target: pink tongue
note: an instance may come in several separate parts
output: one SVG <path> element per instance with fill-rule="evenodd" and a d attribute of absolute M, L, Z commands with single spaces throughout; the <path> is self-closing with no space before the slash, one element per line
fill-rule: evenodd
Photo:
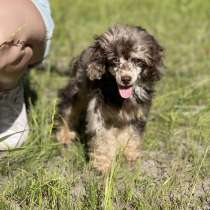
<path fill-rule="evenodd" d="M 133 89 L 132 87 L 124 88 L 119 87 L 119 92 L 122 98 L 128 98 L 132 95 Z"/>

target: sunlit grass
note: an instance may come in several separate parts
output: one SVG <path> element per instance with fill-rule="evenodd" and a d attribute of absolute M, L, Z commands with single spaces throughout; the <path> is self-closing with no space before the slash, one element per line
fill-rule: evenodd
<path fill-rule="evenodd" d="M 51 51 L 44 71 L 34 70 L 30 72 L 30 83 L 37 96 L 37 100 L 34 104 L 32 98 L 29 113 L 29 119 L 31 131 L 28 142 L 19 150 L 0 153 L 0 209 L 63 209 L 79 209 L 83 210 L 96 209 L 116 210 L 127 209 L 151 210 L 158 209 L 210 209 L 210 154 L 209 150 L 210 128 L 210 59 L 210 24 L 209 1 L 167 0 L 156 1 L 152 0 L 134 0 L 130 1 L 122 0 L 110 1 L 112 0 L 89 1 L 51 0 L 53 14 L 56 24 L 56 28 L 52 43 Z M 111 170 L 106 175 L 100 175 L 91 168 L 86 157 L 85 146 L 79 142 L 66 149 L 56 143 L 53 131 L 57 99 L 57 90 L 65 85 L 67 78 L 56 73 L 53 68 L 54 63 L 63 61 L 62 65 L 67 66 L 70 59 L 88 46 L 95 34 L 102 33 L 108 26 L 117 23 L 125 23 L 143 26 L 158 39 L 165 49 L 165 66 L 163 79 L 158 83 L 155 97 L 145 135 L 144 148 L 142 152 L 142 159 L 134 169 L 123 163 L 121 156 L 114 162 Z"/>

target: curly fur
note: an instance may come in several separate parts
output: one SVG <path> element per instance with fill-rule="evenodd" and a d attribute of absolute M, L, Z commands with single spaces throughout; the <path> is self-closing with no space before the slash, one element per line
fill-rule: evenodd
<path fill-rule="evenodd" d="M 163 50 L 154 37 L 148 33 L 144 28 L 125 25 L 115 25 L 99 36 L 95 38 L 94 42 L 75 59 L 72 65 L 71 71 L 72 73 L 70 82 L 65 88 L 60 91 L 59 116 L 60 117 L 57 132 L 57 139 L 64 144 L 70 144 L 78 135 L 77 131 L 81 116 L 85 116 L 85 120 L 81 120 L 85 127 L 85 131 L 89 148 L 89 156 L 94 167 L 101 171 L 106 171 L 110 166 L 118 150 L 122 148 L 125 156 L 128 161 L 134 161 L 139 157 L 143 134 L 151 104 L 154 90 L 154 86 L 161 76 L 160 68 L 162 65 L 162 55 Z"/>

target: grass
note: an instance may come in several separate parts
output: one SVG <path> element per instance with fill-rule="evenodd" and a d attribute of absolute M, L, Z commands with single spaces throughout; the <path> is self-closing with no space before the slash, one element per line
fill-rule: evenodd
<path fill-rule="evenodd" d="M 18 150 L 0 153 L 0 209 L 63 209 L 88 209 L 122 210 L 127 209 L 152 210 L 165 209 L 210 209 L 210 128 L 210 100 L 209 96 L 210 84 L 210 29 L 209 1 L 191 0 L 134 0 L 130 1 L 120 0 L 110 1 L 112 0 L 88 1 L 55 0 L 51 3 L 56 26 L 49 58 L 44 71 L 34 70 L 30 72 L 30 84 L 38 98 L 35 104 L 31 98 L 31 104 L 29 112 L 29 119 L 31 131 L 28 143 Z M 109 174 L 103 176 L 96 173 L 87 162 L 84 147 L 80 142 L 76 142 L 72 147 L 65 149 L 58 145 L 52 132 L 55 112 L 57 90 L 65 85 L 67 78 L 58 74 L 55 70 L 54 64 L 58 62 L 65 66 L 72 57 L 76 55 L 90 43 L 94 35 L 102 32 L 110 25 L 116 23 L 125 23 L 143 26 L 158 38 L 165 49 L 165 64 L 164 77 L 158 85 L 145 136 L 143 158 L 137 165 L 136 169 L 131 169 L 118 157 Z"/>

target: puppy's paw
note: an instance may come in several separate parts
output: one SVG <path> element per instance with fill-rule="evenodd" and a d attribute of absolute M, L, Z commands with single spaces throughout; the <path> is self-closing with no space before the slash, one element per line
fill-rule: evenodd
<path fill-rule="evenodd" d="M 94 168 L 99 172 L 103 174 L 107 172 L 111 167 L 111 160 L 104 156 L 100 156 L 100 157 L 95 158 L 90 161 L 92 162 L 90 162 L 93 167 Z"/>
<path fill-rule="evenodd" d="M 92 162 L 92 164 L 93 168 L 94 168 L 99 172 L 103 174 L 107 172 L 110 168 L 111 167 L 110 164 L 104 163 L 97 162 L 99 163 Z"/>
<path fill-rule="evenodd" d="M 57 131 L 56 136 L 57 140 L 62 144 L 67 145 L 71 144 L 73 140 L 74 140 L 78 137 L 77 136 L 76 132 L 72 131 L 71 131 L 67 128 L 65 127 L 61 127 L 63 128 L 59 128 L 61 129 Z"/>
<path fill-rule="evenodd" d="M 137 161 L 140 157 L 140 150 L 136 149 L 130 148 L 129 149 L 127 148 L 124 153 L 125 157 L 128 162 L 133 163 Z"/>
<path fill-rule="evenodd" d="M 128 140 L 126 145 L 123 151 L 125 157 L 128 162 L 135 162 L 140 158 L 141 154 L 141 141 L 139 141 L 138 135 L 135 140 L 134 136 L 131 140 Z"/>

